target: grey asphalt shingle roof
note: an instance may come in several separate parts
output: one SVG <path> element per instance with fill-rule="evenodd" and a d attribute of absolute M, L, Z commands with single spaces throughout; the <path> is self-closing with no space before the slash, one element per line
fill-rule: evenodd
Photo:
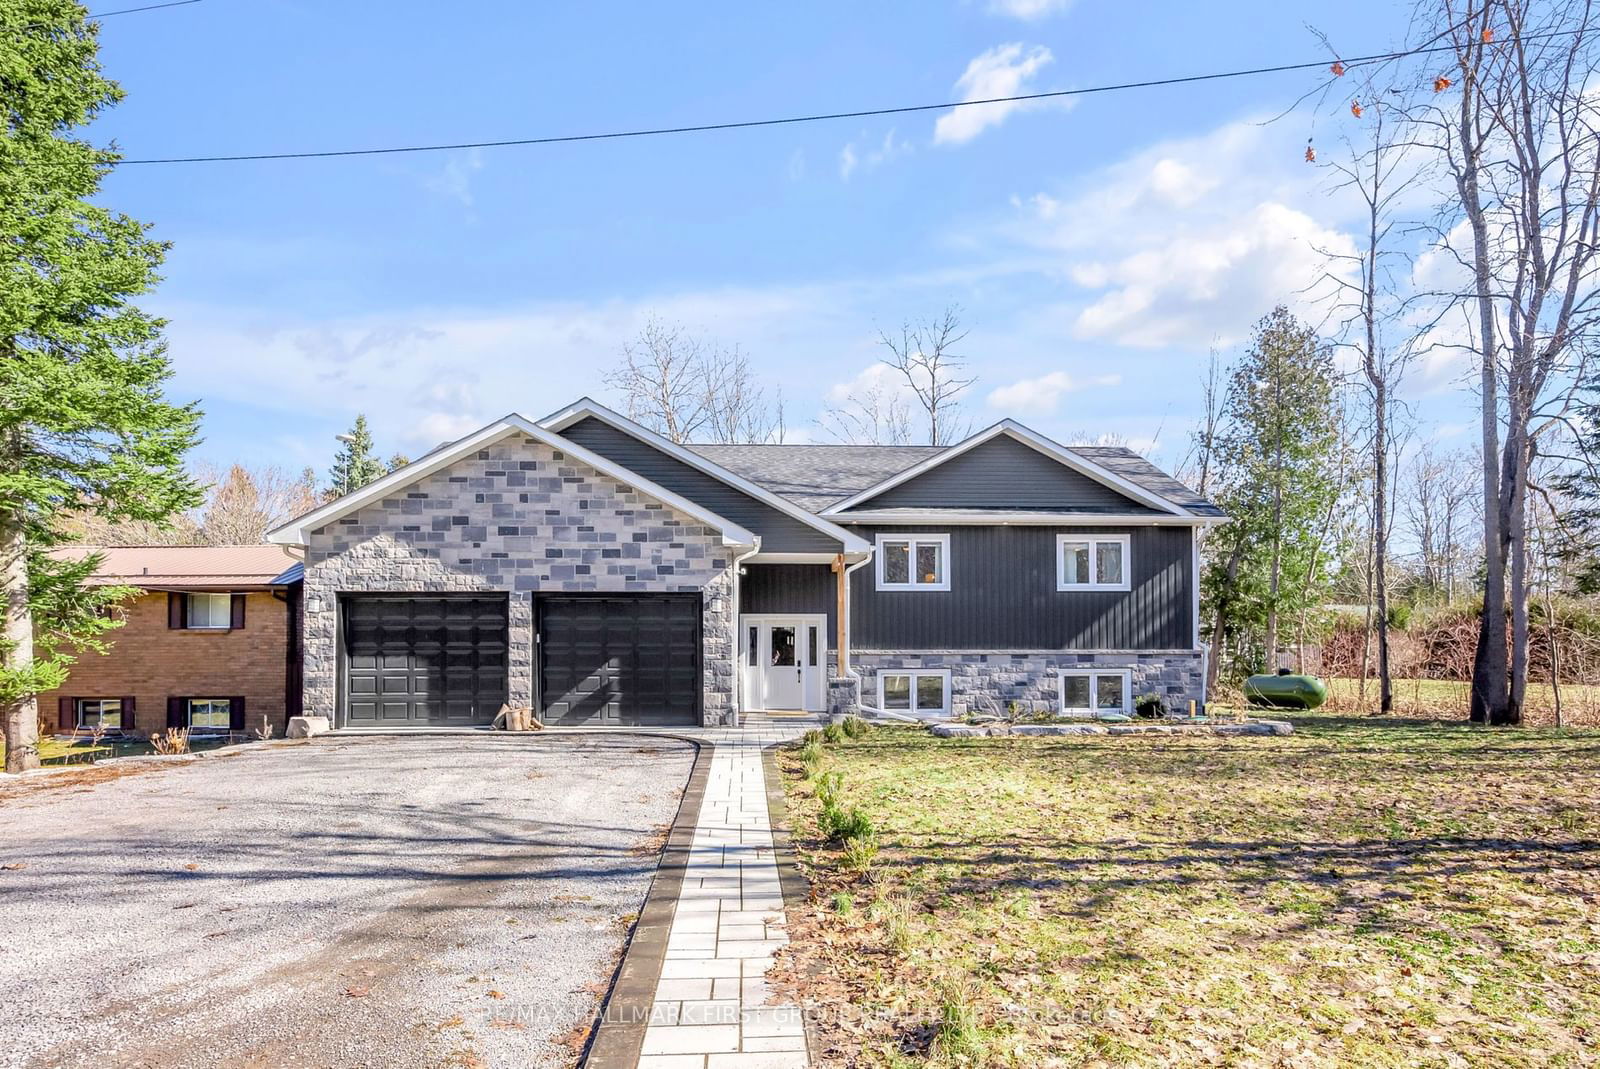
<path fill-rule="evenodd" d="M 853 445 L 733 445 L 693 444 L 687 447 L 717 464 L 816 513 L 943 451 L 941 447 Z M 1071 446 L 1069 451 L 1171 502 L 1204 516 L 1223 516 L 1222 511 L 1130 449 L 1113 446 Z"/>
<path fill-rule="evenodd" d="M 691 444 L 689 448 L 717 464 L 816 513 L 942 451 L 939 447 L 805 444 L 785 445 L 737 445 Z"/>

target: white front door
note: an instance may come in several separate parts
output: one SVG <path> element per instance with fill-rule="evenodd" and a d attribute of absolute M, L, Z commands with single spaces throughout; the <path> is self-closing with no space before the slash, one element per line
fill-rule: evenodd
<path fill-rule="evenodd" d="M 741 617 L 741 663 L 743 708 L 770 711 L 819 711 L 826 708 L 826 674 L 827 670 L 826 617 L 818 614 L 800 616 L 752 615 Z"/>
<path fill-rule="evenodd" d="M 770 710 L 795 710 L 803 708 L 805 671 L 801 647 L 801 628 L 796 622 L 768 623 L 763 626 L 763 643 L 765 682 L 765 707 Z"/>

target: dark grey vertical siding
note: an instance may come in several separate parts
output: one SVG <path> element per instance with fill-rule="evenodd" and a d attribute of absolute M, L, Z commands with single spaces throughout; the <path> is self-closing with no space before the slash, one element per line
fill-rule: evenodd
<path fill-rule="evenodd" d="M 1007 435 L 1000 435 L 855 507 L 864 510 L 895 507 L 980 508 L 1026 509 L 1045 508 L 1107 513 L 1143 513 L 1156 511 L 1074 470 Z"/>
<path fill-rule="evenodd" d="M 1033 650 L 1078 649 L 1138 650 L 1193 649 L 1191 527 L 1138 527 L 1120 530 L 1101 527 L 979 527 L 953 526 L 937 532 L 950 534 L 949 592 L 876 591 L 875 563 L 857 571 L 851 579 L 852 647 L 864 650 Z M 1057 592 L 1055 550 L 1058 533 L 1130 533 L 1131 590 L 1124 592 Z M 855 528 L 868 539 L 895 528 Z"/>
<path fill-rule="evenodd" d="M 761 536 L 763 549 L 769 552 L 839 552 L 839 541 L 779 510 L 591 416 L 562 431 L 562 436 L 585 448 L 599 454 Z"/>
<path fill-rule="evenodd" d="M 815 614 L 824 613 L 828 616 L 829 646 L 832 647 L 837 615 L 836 579 L 829 566 L 820 564 L 753 564 L 745 565 L 745 573 L 740 579 L 740 613 L 763 614 L 794 613 Z"/>

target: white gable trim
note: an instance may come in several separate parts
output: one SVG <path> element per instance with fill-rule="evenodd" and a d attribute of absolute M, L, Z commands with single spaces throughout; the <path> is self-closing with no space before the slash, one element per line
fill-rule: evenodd
<path fill-rule="evenodd" d="M 311 512 L 267 532 L 266 541 L 286 545 L 306 545 L 311 532 L 475 454 L 479 450 L 511 434 L 522 433 L 694 519 L 721 532 L 725 546 L 759 547 L 759 538 L 750 531 L 570 441 L 514 412 L 467 436 Z"/>
<path fill-rule="evenodd" d="M 1188 517 L 1194 514 L 1127 479 L 1092 462 L 1013 420 L 1007 419 L 973 435 L 965 440 L 822 511 L 824 517 L 838 517 L 846 510 L 871 500 L 888 490 L 911 480 L 1003 434 L 1013 438 L 1073 470 L 1132 499 L 1148 505 L 1165 514 Z"/>
<path fill-rule="evenodd" d="M 866 540 L 779 495 L 644 427 L 585 396 L 573 404 L 541 420 L 539 425 L 559 434 L 586 417 L 593 417 L 696 469 L 797 520 L 840 541 L 844 552 L 851 555 L 869 553 L 872 547 Z"/>

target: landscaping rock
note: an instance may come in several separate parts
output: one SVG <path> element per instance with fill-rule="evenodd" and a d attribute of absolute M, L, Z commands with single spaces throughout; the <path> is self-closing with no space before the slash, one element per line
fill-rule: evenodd
<path fill-rule="evenodd" d="M 101 765 L 114 763 L 120 767 L 154 764 L 185 763 L 195 761 L 198 755 L 191 753 L 165 754 L 131 755 L 126 756 L 101 758 L 94 764 Z"/>
<path fill-rule="evenodd" d="M 968 738 L 1002 736 L 1010 733 L 1010 728 L 1003 724 L 987 725 L 978 725 L 943 723 L 930 725 L 930 732 L 935 736 L 941 738 Z"/>
<path fill-rule="evenodd" d="M 1102 735 L 1109 733 L 1106 726 L 1090 723 L 1080 724 L 1052 724 L 1018 725 L 1012 730 L 1016 735 L 1045 736 Z"/>
<path fill-rule="evenodd" d="M 316 716 L 300 716 L 289 719 L 286 735 L 290 739 L 310 738 L 331 730 L 331 724 L 328 717 Z"/>

